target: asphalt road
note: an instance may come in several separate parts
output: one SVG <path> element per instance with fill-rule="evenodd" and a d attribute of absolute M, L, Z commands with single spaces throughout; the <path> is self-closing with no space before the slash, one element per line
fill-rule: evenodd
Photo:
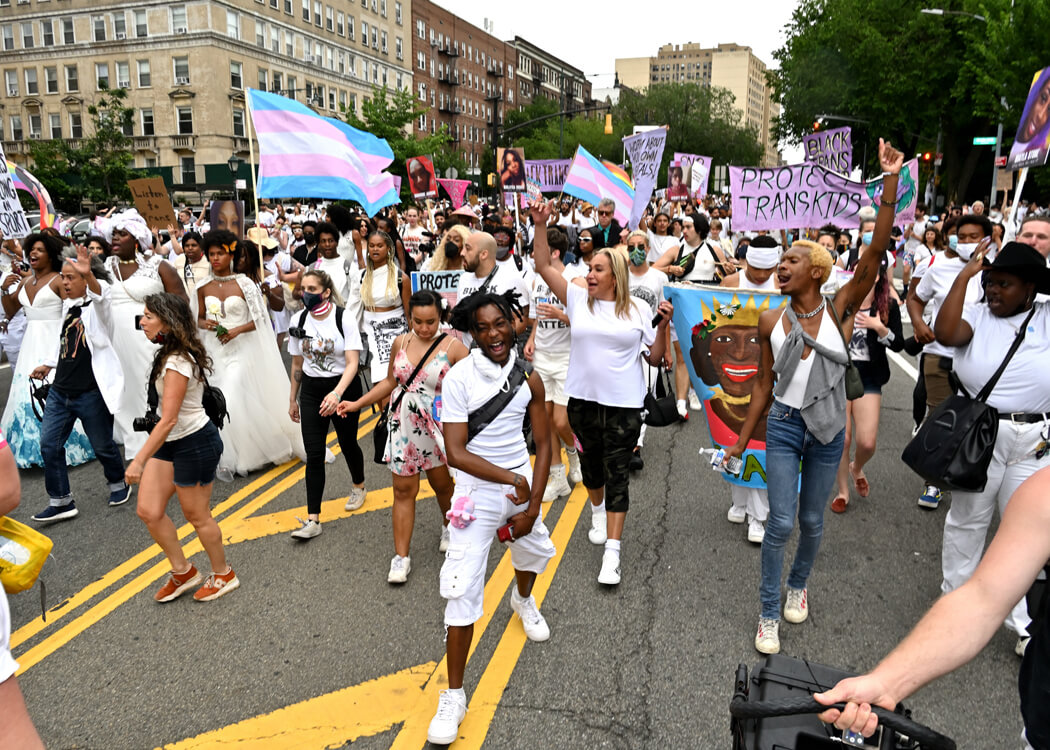
<path fill-rule="evenodd" d="M 165 568 L 132 504 L 106 508 L 104 480 L 96 463 L 70 471 L 81 516 L 47 529 L 56 546 L 44 573 L 51 612 L 42 624 L 37 591 L 10 598 L 21 684 L 31 713 L 49 748 L 152 748 L 219 731 L 178 747 L 422 747 L 443 673 L 443 602 L 437 589 L 439 517 L 432 497 L 419 500 L 410 581 L 397 588 L 385 582 L 391 551 L 389 473 L 367 462 L 368 502 L 353 516 L 342 511 L 342 499 L 324 508 L 324 534 L 304 545 L 287 538 L 305 504 L 301 464 L 216 486 L 214 502 L 242 588 L 217 602 L 156 604 L 151 599 Z M 465 680 L 471 708 L 456 747 L 519 748 L 731 748 L 728 707 L 736 666 L 759 660 L 752 644 L 758 613 L 759 549 L 745 540 L 746 528 L 726 522 L 729 487 L 696 456 L 709 443 L 701 415 L 682 425 L 648 431 L 644 471 L 635 475 L 623 550 L 623 583 L 613 590 L 596 584 L 602 550 L 587 542 L 588 514 L 581 491 L 544 509 L 560 553 L 536 587 L 553 634 L 546 644 L 527 643 L 509 606 L 509 568 L 496 544 L 491 553 L 485 611 Z M 853 500 L 846 515 L 826 514 L 824 541 L 810 583 L 811 618 L 803 625 L 782 624 L 783 653 L 850 670 L 868 669 L 900 639 L 939 594 L 941 532 L 945 511 L 925 512 L 914 505 L 921 484 L 898 459 L 909 434 L 910 377 L 896 365 L 884 401 L 879 451 L 868 470 L 872 496 Z M 916 719 L 955 738 L 961 748 L 1020 747 L 1014 638 L 1003 629 L 970 665 L 920 691 L 907 702 Z M 23 520 L 46 503 L 41 471 L 23 472 L 23 502 L 13 517 Z M 350 487 L 342 458 L 328 470 L 328 497 L 345 499 Z M 11 370 L 0 370 L 0 392 L 6 393 Z M 198 546 L 195 563 L 208 568 Z M 361 441 L 370 454 L 370 434 Z"/>

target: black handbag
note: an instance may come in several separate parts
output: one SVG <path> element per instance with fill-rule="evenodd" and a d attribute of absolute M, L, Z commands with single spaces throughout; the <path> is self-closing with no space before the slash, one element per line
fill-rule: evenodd
<path fill-rule="evenodd" d="M 681 417 L 677 410 L 675 394 L 666 371 L 661 365 L 658 369 L 655 393 L 651 379 L 643 402 L 643 420 L 646 425 L 657 427 L 668 426 L 682 421 Z M 651 368 L 648 373 L 651 378 Z"/>
<path fill-rule="evenodd" d="M 846 399 L 851 401 L 861 398 L 864 394 L 864 385 L 859 370 L 853 362 L 849 350 L 849 343 L 846 341 L 839 317 L 833 300 L 829 299 L 827 304 L 835 321 L 837 329 L 843 342 L 847 357 L 847 364 L 844 376 L 845 392 Z"/>
<path fill-rule="evenodd" d="M 983 492 L 987 481 L 987 469 L 993 455 L 999 424 L 998 410 L 985 403 L 1012 358 L 1024 339 L 1028 324 L 1035 311 L 1034 307 L 1024 321 L 1001 365 L 975 398 L 962 394 L 952 395 L 931 412 L 902 453 L 902 460 L 928 483 L 939 488 L 973 492 Z"/>
<path fill-rule="evenodd" d="M 225 423 L 232 420 L 229 414 L 225 397 L 221 389 L 210 384 L 204 375 L 201 403 L 204 410 L 209 419 L 220 431 Z M 152 379 L 147 385 L 147 415 L 156 415 L 159 404 L 159 394 Z"/>
<path fill-rule="evenodd" d="M 389 411 L 398 409 L 402 400 L 407 392 L 408 388 L 414 381 L 432 353 L 447 335 L 443 333 L 437 337 L 417 364 L 399 395 L 387 408 L 382 410 L 373 430 L 374 464 L 386 465 L 385 456 L 389 432 Z"/>

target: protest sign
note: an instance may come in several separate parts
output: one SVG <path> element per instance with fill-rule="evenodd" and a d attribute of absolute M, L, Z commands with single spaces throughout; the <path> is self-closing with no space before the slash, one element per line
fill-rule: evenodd
<path fill-rule="evenodd" d="M 526 181 L 526 170 L 523 150 L 519 148 L 497 148 L 497 162 L 501 187 L 506 192 L 526 192 L 527 188 Z"/>
<path fill-rule="evenodd" d="M 882 178 L 864 183 L 852 180 L 813 163 L 805 163 L 780 167 L 729 167 L 734 231 L 776 230 L 792 228 L 817 227 L 829 223 L 841 228 L 859 228 L 859 211 L 866 206 L 878 209 L 882 190 Z M 917 181 L 918 161 L 914 159 L 905 163 L 898 180 L 895 225 L 902 226 L 913 223 L 918 195 Z"/>
<path fill-rule="evenodd" d="M 766 310 L 783 308 L 789 298 L 773 293 L 690 285 L 673 284 L 665 287 L 665 296 L 674 306 L 673 318 L 692 385 L 703 404 L 708 429 L 715 449 L 735 445 L 747 414 L 754 382 L 759 372 L 760 354 L 757 331 L 760 314 Z M 756 427 L 742 457 L 744 463 L 742 472 L 737 476 L 722 474 L 729 483 L 756 488 L 765 488 L 766 446 L 765 420 Z"/>
<path fill-rule="evenodd" d="M 1021 117 L 1014 144 L 1011 148 L 1006 167 L 1007 170 L 1017 170 L 1025 167 L 1045 165 L 1050 151 L 1050 95 L 1050 66 L 1035 74 Z"/>
<path fill-rule="evenodd" d="M 627 228 L 636 229 L 643 213 L 651 198 L 657 182 L 658 172 L 666 143 L 667 129 L 660 128 L 622 138 L 624 147 L 631 164 L 634 187 L 633 201 Z"/>
<path fill-rule="evenodd" d="M 24 237 L 30 233 L 30 229 L 16 192 L 11 175 L 8 170 L 7 161 L 0 146 L 0 228 L 4 239 L 13 237 L 20 238 Z"/>
<path fill-rule="evenodd" d="M 411 289 L 413 293 L 425 289 L 438 293 L 445 301 L 448 309 L 456 305 L 459 285 L 462 274 L 460 270 L 441 271 L 423 272 L 417 271 L 411 272 Z"/>
<path fill-rule="evenodd" d="M 526 160 L 525 169 L 527 178 L 536 183 L 542 192 L 560 192 L 564 184 L 566 174 L 572 159 L 552 159 L 550 160 Z"/>
<path fill-rule="evenodd" d="M 463 204 L 466 190 L 471 184 L 471 180 L 447 179 L 443 179 L 439 178 L 437 181 L 450 197 L 453 209 L 459 209 Z"/>
<path fill-rule="evenodd" d="M 417 156 L 406 159 L 406 165 L 409 181 L 409 187 L 413 198 L 419 200 L 429 198 L 436 198 L 438 194 L 438 184 L 433 164 L 430 158 L 425 156 Z"/>
<path fill-rule="evenodd" d="M 707 156 L 679 152 L 675 152 L 672 163 L 680 166 L 682 171 L 682 181 L 689 191 L 692 197 L 698 199 L 707 194 L 712 158 Z"/>
<path fill-rule="evenodd" d="M 130 180 L 127 183 L 133 197 L 136 209 L 152 230 L 162 230 L 175 223 L 176 216 L 162 177 L 156 176 L 145 178 Z M 243 217 L 243 208 L 241 215 Z"/>
<path fill-rule="evenodd" d="M 209 218 L 211 231 L 221 229 L 233 232 L 239 240 L 243 235 L 245 209 L 243 201 L 224 200 L 224 201 L 211 201 Z"/>
<path fill-rule="evenodd" d="M 815 163 L 839 174 L 848 175 L 852 168 L 852 152 L 851 127 L 839 128 L 821 131 L 810 135 L 803 136 L 804 161 Z"/>

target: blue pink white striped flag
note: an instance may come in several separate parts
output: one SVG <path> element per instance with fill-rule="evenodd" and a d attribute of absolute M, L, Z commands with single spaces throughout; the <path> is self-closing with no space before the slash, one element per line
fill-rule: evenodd
<path fill-rule="evenodd" d="M 563 192 L 589 202 L 596 206 L 602 198 L 611 198 L 616 204 L 614 216 L 621 226 L 627 226 L 634 198 L 634 190 L 591 154 L 584 147 L 579 146 L 566 175 Z"/>
<path fill-rule="evenodd" d="M 248 89 L 248 102 L 259 145 L 258 197 L 276 198 L 297 197 L 353 200 L 361 204 L 370 217 L 382 207 L 398 203 L 393 176 L 383 171 L 393 162 L 393 153 L 386 141 L 333 118 L 322 117 L 299 102 L 274 94 Z"/>

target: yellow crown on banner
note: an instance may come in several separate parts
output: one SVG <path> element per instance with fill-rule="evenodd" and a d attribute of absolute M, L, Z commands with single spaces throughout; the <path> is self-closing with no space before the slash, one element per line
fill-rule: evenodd
<path fill-rule="evenodd" d="M 750 327 L 757 327 L 761 313 L 769 308 L 769 295 L 746 295 L 746 303 L 741 303 L 740 295 L 734 293 L 729 302 L 722 301 L 712 297 L 713 302 L 718 303 L 710 306 L 705 301 L 701 301 L 701 306 L 704 316 L 703 320 L 693 326 L 692 333 L 702 340 L 717 327 L 731 325 Z M 756 305 L 756 300 L 759 296 L 763 297 L 761 303 Z"/>

